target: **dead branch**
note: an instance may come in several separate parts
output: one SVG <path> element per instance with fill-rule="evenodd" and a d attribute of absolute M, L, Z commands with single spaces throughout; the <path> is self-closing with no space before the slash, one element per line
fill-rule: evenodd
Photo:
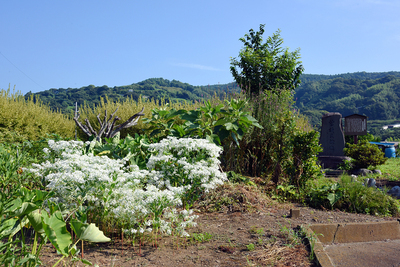
<path fill-rule="evenodd" d="M 123 129 L 131 127 L 137 124 L 138 120 L 139 120 L 140 116 L 144 116 L 144 106 L 141 111 L 135 114 L 123 123 L 117 126 L 115 124 L 116 121 L 121 120 L 119 117 L 115 116 L 116 111 L 117 112 L 118 108 L 112 113 L 107 120 L 107 110 L 105 110 L 105 115 L 103 120 L 100 119 L 100 114 L 97 115 L 97 118 L 100 124 L 100 128 L 98 132 L 94 131 L 94 130 L 87 118 L 85 119 L 86 125 L 79 123 L 79 113 L 77 113 L 73 119 L 77 125 L 84 133 L 90 137 L 93 135 L 95 135 L 97 141 L 100 141 L 104 133 L 104 138 L 111 138 L 115 136 L 119 132 Z"/>

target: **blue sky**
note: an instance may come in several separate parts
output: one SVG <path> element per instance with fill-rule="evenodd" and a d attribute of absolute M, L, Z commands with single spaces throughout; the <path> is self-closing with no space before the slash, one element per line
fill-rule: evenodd
<path fill-rule="evenodd" d="M 258 30 L 260 24 L 266 24 L 264 37 L 270 36 L 279 28 L 285 44 L 291 51 L 300 48 L 303 65 L 307 74 L 336 74 L 361 71 L 372 72 L 400 71 L 400 1 L 396 0 L 244 0 L 211 1 L 207 0 L 133 1 L 71 0 L 47 1 L 17 0 L 13 1 L 2 1 L 0 20 L 0 89 L 7 89 L 9 85 L 22 93 L 43 91 L 52 88 L 78 88 L 92 84 L 96 86 L 121 86 L 139 82 L 148 78 L 174 79 L 194 85 L 221 84 L 233 81 L 229 68 L 231 56 L 236 58 L 243 44 L 239 40 L 252 28 Z"/>

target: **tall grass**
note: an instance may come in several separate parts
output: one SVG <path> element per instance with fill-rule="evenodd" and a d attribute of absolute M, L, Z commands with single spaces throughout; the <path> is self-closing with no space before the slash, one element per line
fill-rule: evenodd
<path fill-rule="evenodd" d="M 45 105 L 38 99 L 29 98 L 29 100 L 25 100 L 24 96 L 18 91 L 11 91 L 9 86 L 8 90 L 0 90 L 0 142 L 21 142 L 25 140 L 38 140 L 52 133 L 57 134 L 65 138 L 72 138 L 74 133 L 75 125 L 74 121 L 59 112 L 55 112 Z"/>

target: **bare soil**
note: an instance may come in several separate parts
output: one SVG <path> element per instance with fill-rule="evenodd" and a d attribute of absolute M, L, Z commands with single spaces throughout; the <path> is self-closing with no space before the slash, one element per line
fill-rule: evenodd
<path fill-rule="evenodd" d="M 160 238 L 156 248 L 151 240 L 147 242 L 139 249 L 138 245 L 133 246 L 129 240 L 121 241 L 120 235 L 112 237 L 112 242 L 97 244 L 84 244 L 84 258 L 99 266 L 317 266 L 316 262 L 310 261 L 310 251 L 308 246 L 293 234 L 297 231 L 298 227 L 321 223 L 370 222 L 393 220 L 398 218 L 380 217 L 336 211 L 315 209 L 292 203 L 279 203 L 268 198 L 246 186 L 224 186 L 206 199 L 201 199 L 195 207 L 198 212 L 197 226 L 188 230 L 190 234 L 196 233 L 198 238 L 189 238 L 165 237 Z M 43 250 L 42 263 L 46 266 L 52 266 L 60 257 L 51 246 L 47 245 Z M 236 198 L 236 202 L 229 204 L 229 201 L 217 209 L 216 203 L 221 203 L 221 197 Z M 300 218 L 294 218 L 290 217 L 290 209 L 300 209 Z M 217 212 L 205 212 L 205 210 L 220 210 Z M 79 264 L 73 266 L 84 266 L 81 262 Z M 67 260 L 63 264 L 68 265 Z"/>

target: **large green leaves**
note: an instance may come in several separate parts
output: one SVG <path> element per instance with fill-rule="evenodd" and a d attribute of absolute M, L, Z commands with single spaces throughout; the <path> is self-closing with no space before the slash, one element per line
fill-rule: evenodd
<path fill-rule="evenodd" d="M 75 219 L 72 219 L 70 223 L 72 227 L 78 238 L 85 241 L 94 242 L 109 242 L 110 238 L 106 237 L 103 233 L 95 224 L 91 223 L 92 224 L 84 223 Z"/>
<path fill-rule="evenodd" d="M 144 119 L 143 121 L 151 126 L 147 131 L 151 131 L 151 135 L 156 135 L 163 137 L 170 135 L 181 138 L 186 137 L 202 138 L 207 139 L 218 145 L 222 145 L 223 140 L 231 136 L 237 145 L 249 128 L 254 126 L 259 128 L 263 127 L 246 111 L 248 103 L 246 99 L 232 99 L 225 102 L 226 109 L 222 109 L 225 104 L 213 104 L 209 101 L 204 101 L 204 106 L 194 110 L 177 110 L 172 109 L 168 111 L 166 110 L 153 109 L 152 119 Z"/>
<path fill-rule="evenodd" d="M 65 221 L 63 220 L 62 215 L 60 211 L 56 211 L 55 213 L 49 216 L 46 212 L 42 214 L 43 229 L 50 241 L 57 250 L 58 251 L 65 256 L 68 256 L 69 252 L 69 247 L 72 243 L 71 235 L 67 230 Z"/>
<path fill-rule="evenodd" d="M 42 220 L 42 212 L 45 213 L 45 211 L 37 210 L 35 210 L 27 215 L 27 217 L 30 223 L 36 232 L 40 234 L 43 234 L 44 232 Z"/>

